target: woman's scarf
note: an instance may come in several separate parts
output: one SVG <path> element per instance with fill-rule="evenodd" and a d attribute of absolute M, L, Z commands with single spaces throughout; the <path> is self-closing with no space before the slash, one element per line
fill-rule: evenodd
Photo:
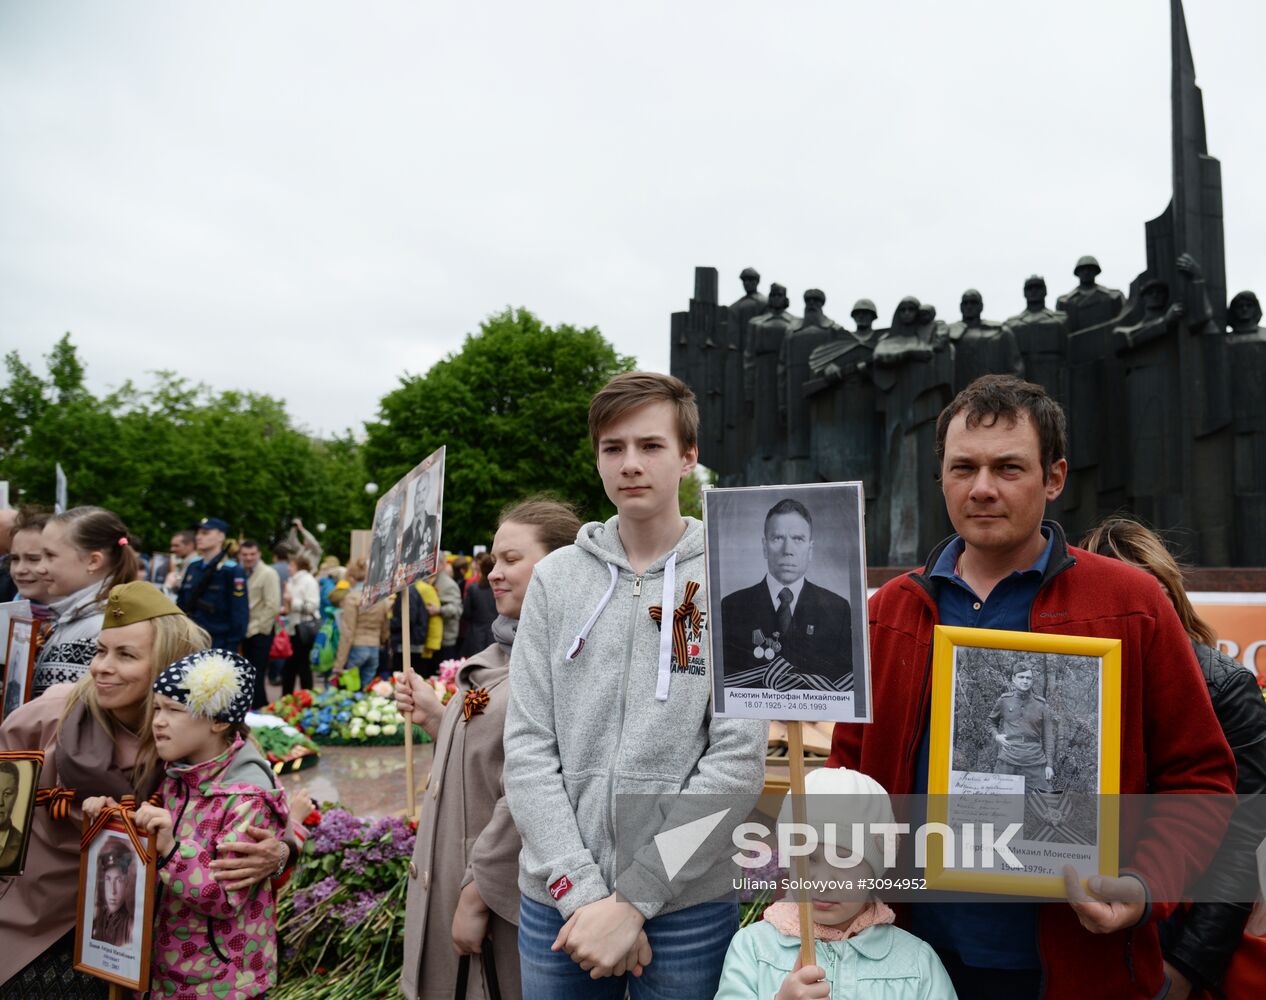
<path fill-rule="evenodd" d="M 494 640 L 504 648 L 507 654 L 511 651 L 519 623 L 518 619 L 514 619 L 499 615 L 492 624 L 491 629 Z"/>
<path fill-rule="evenodd" d="M 133 790 L 130 774 L 114 763 L 115 744 L 113 738 L 93 716 L 83 701 L 78 701 L 67 714 L 58 732 L 55 759 L 59 781 L 63 787 L 74 791 L 76 803 L 92 796 L 105 795 L 118 800 L 127 795 L 137 794 L 139 799 L 147 798 L 154 788 Z"/>

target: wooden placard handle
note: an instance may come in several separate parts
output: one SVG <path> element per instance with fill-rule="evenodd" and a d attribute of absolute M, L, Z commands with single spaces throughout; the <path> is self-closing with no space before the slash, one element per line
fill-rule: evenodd
<path fill-rule="evenodd" d="M 401 616 L 401 638 L 404 682 L 411 694 L 413 690 L 412 684 L 410 619 L 409 608 L 410 595 L 409 590 L 413 588 L 413 583 L 400 592 L 402 608 L 397 609 Z M 411 717 L 404 720 L 407 819 L 417 819 L 416 793 L 414 773 L 413 730 L 413 722 Z"/>
<path fill-rule="evenodd" d="M 805 775 L 802 728 L 802 722 L 795 720 L 786 723 L 788 742 L 790 773 L 790 793 L 792 797 L 792 820 L 798 825 L 807 823 L 807 815 L 805 799 Z M 792 859 L 792 874 L 801 887 L 795 894 L 798 905 L 801 943 L 801 965 L 805 967 L 816 964 L 812 912 L 806 884 L 808 880 L 807 862 L 803 855 L 798 855 Z"/>

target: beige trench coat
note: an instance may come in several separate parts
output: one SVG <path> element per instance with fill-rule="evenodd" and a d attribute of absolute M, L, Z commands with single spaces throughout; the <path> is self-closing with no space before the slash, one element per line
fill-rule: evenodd
<path fill-rule="evenodd" d="M 4 984 L 73 928 L 76 923 L 82 818 L 79 803 L 72 805 L 68 819 L 53 822 L 46 808 L 36 807 L 24 875 L 0 880 L 0 996 L 5 996 Z M 73 685 L 57 685 L 11 714 L 0 728 L 0 750 L 45 750 L 39 788 L 59 787 L 60 783 L 54 756 L 58 727 Z M 126 773 L 132 768 L 138 748 L 137 739 L 119 730 L 114 747 L 114 764 Z M 91 788 L 79 791 L 91 795 Z"/>
<path fill-rule="evenodd" d="M 422 798 L 415 850 L 410 867 L 401 989 L 410 1000 L 449 1000 L 453 998 L 459 960 L 451 939 L 451 926 L 461 889 L 472 880 L 490 911 L 489 927 L 501 996 L 506 1000 L 517 1000 L 521 995 L 517 941 L 519 894 L 517 882 L 520 839 L 507 805 L 502 784 L 504 757 L 502 738 L 509 693 L 509 654 L 507 648 L 494 644 L 465 662 L 458 676 L 458 688 L 442 715 L 430 781 Z M 466 998 L 485 998 L 485 968 L 477 955 L 472 960 Z M 465 721 L 462 707 L 466 692 L 483 688 L 490 699 L 483 712 Z"/>

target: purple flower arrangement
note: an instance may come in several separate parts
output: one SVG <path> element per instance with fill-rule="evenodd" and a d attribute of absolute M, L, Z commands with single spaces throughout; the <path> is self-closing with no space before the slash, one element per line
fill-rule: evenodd
<path fill-rule="evenodd" d="M 308 991 L 293 996 L 314 997 L 314 981 L 342 1000 L 395 996 L 400 972 L 409 862 L 415 846 L 416 824 L 399 817 L 359 817 L 336 806 L 325 810 L 309 838 L 288 888 L 282 894 L 279 903 L 279 930 L 287 945 L 276 1000 L 286 1000 L 290 984 Z"/>

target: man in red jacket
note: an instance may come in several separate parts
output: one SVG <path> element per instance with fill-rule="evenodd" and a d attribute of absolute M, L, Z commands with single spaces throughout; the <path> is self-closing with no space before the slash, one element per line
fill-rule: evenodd
<path fill-rule="evenodd" d="M 1122 639 L 1120 793 L 1233 793 L 1235 771 L 1190 644 L 1172 607 L 1154 579 L 1124 564 L 1069 547 L 1058 523 L 1042 520 L 1046 504 L 1060 496 L 1066 471 L 1064 412 L 1040 387 L 1012 376 L 988 375 L 965 388 L 937 419 L 937 451 L 946 506 L 956 533 L 937 547 L 921 570 L 895 578 L 869 600 L 874 723 L 837 725 L 828 765 L 862 770 L 895 794 L 927 793 L 932 637 L 937 624 Z M 975 999 L 1155 997 L 1167 986 L 1156 926 L 1208 862 L 1222 836 L 1222 826 L 1178 809 L 1123 829 L 1123 873 L 1119 878 L 1092 878 L 1089 896 L 1075 878 L 1066 879 L 1069 903 L 927 902 L 911 907 L 909 928 L 936 947 L 961 997 Z"/>

